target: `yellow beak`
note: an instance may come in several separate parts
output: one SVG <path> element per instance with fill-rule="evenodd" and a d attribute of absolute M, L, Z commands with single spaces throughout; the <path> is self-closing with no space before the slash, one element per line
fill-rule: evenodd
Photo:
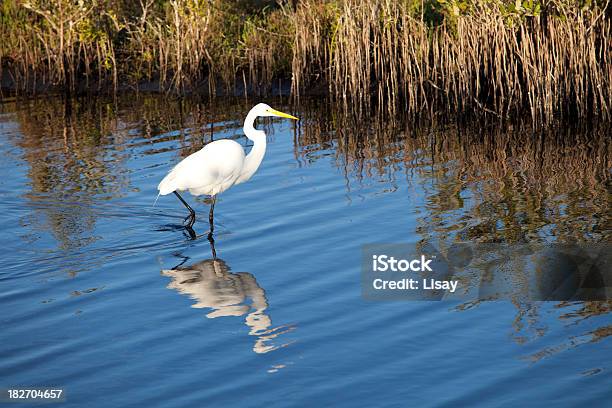
<path fill-rule="evenodd" d="M 267 110 L 269 111 L 268 112 L 276 116 L 291 119 L 298 120 L 300 119 L 296 117 L 279 111 L 271 108 Z"/>

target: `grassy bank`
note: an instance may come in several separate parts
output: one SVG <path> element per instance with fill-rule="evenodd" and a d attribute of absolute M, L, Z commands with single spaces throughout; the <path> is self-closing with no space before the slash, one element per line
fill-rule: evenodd
<path fill-rule="evenodd" d="M 412 115 L 473 112 L 502 117 L 526 114 L 536 121 L 545 122 L 564 116 L 612 118 L 612 7 L 606 1 L 590 0 L 579 1 L 407 0 L 365 1 L 351 0 L 295 0 L 290 2 L 209 0 L 80 0 L 5 0 L 2 4 L 0 57 L 3 76 L 21 92 L 39 91 L 41 84 L 75 90 L 84 88 L 102 91 L 154 82 L 161 90 L 183 93 L 195 90 L 215 94 L 222 90 L 233 93 L 237 87 L 259 95 L 269 94 L 276 79 L 290 78 L 294 97 L 314 92 L 327 94 L 350 111 L 377 110 L 393 114 L 407 112 Z"/>

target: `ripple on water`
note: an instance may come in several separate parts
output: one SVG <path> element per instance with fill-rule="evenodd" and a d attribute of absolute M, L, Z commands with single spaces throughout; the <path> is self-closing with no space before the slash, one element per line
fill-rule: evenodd
<path fill-rule="evenodd" d="M 8 385 L 56 385 L 68 388 L 67 406 L 124 406 L 127 401 L 163 406 L 234 405 L 328 405 L 341 401 L 350 405 L 399 404 L 458 406 L 478 404 L 521 405 L 539 401 L 571 405 L 602 400 L 607 390 L 611 306 L 606 302 L 370 302 L 361 298 L 360 275 L 361 245 L 376 242 L 447 244 L 460 240 L 490 242 L 610 242 L 609 215 L 610 142 L 604 129 L 562 128 L 530 140 L 527 129 L 469 129 L 450 125 L 434 129 L 409 123 L 350 122 L 327 105 L 303 109 L 299 129 L 286 122 L 259 123 L 269 134 L 267 155 L 255 178 L 221 196 L 217 204 L 214 252 L 206 238 L 208 205 L 205 199 L 188 198 L 198 213 L 196 241 L 180 226 L 186 211 L 173 196 L 160 197 L 154 208 L 157 183 L 174 164 L 212 139 L 233 138 L 249 148 L 239 126 L 248 107 L 242 100 L 212 105 L 151 96 L 93 101 L 67 114 L 61 101 L 53 98 L 0 104 L 0 170 L 11 177 L 0 178 L 0 226 L 5 266 L 0 272 L 2 317 L 0 375 Z M 579 387 L 584 393 L 566 393 Z"/>

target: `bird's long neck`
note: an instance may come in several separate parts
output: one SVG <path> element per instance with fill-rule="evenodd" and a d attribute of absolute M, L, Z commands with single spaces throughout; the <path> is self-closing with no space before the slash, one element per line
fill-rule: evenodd
<path fill-rule="evenodd" d="M 256 130 L 253 125 L 257 116 L 249 112 L 246 119 L 243 127 L 245 134 L 254 144 L 249 153 L 246 157 L 240 177 L 238 181 L 241 182 L 248 180 L 256 171 L 262 162 L 266 149 L 266 134 L 262 131 Z"/>

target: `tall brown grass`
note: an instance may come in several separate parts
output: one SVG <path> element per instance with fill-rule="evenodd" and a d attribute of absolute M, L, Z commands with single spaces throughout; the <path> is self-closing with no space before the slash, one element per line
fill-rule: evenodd
<path fill-rule="evenodd" d="M 571 114 L 586 116 L 595 113 L 610 119 L 612 106 L 612 34 L 610 19 L 604 16 L 604 8 L 588 9 L 550 4 L 548 14 L 510 13 L 502 8 L 503 3 L 479 0 L 470 2 L 470 11 L 462 14 L 457 10 L 439 26 L 431 27 L 423 17 L 415 14 L 409 3 L 397 1 L 365 2 L 354 0 L 336 2 L 340 7 L 331 7 L 312 0 L 304 0 L 292 16 L 296 28 L 293 58 L 293 92 L 297 94 L 323 78 L 329 85 L 329 93 L 349 110 L 370 109 L 373 104 L 390 112 L 406 111 L 410 114 L 477 111 L 501 117 L 521 112 L 526 108 L 534 121 L 551 121 L 556 115 Z"/>
<path fill-rule="evenodd" d="M 2 4 L 2 25 L 0 32 L 3 41 L 0 47 L 0 71 L 7 68 L 18 90 L 27 91 L 29 86 L 63 83 L 67 89 L 73 89 L 78 78 L 83 77 L 87 86 L 94 76 L 99 84 L 108 79 L 112 80 L 113 86 L 117 86 L 117 63 L 112 33 L 119 29 L 119 23 L 113 14 L 103 8 L 100 1 L 78 2 L 63 0 L 46 1 L 40 0 L 23 1 L 8 0 Z"/>
<path fill-rule="evenodd" d="M 527 114 L 536 123 L 548 123 L 561 116 L 612 118 L 612 99 L 612 6 L 599 0 L 587 4 L 566 0 L 533 1 L 459 0 L 441 2 L 437 0 L 394 0 L 374 1 L 344 0 L 278 2 L 263 8 L 256 6 L 263 2 L 215 0 L 142 0 L 138 2 L 93 0 L 5 0 L 1 9 L 0 69 L 7 71 L 20 91 L 36 90 L 38 84 L 68 88 L 103 89 L 125 85 L 137 88 L 145 82 L 158 84 L 160 90 L 184 93 L 203 90 L 214 96 L 218 92 L 269 95 L 278 78 L 290 78 L 292 94 L 297 98 L 308 93 L 325 93 L 347 111 L 362 113 L 375 109 L 393 115 L 405 112 L 412 116 L 458 113 L 474 113 L 503 118 Z"/>
<path fill-rule="evenodd" d="M 143 82 L 153 82 L 159 85 L 159 90 L 183 93 L 198 90 L 207 85 L 206 91 L 213 96 L 220 88 L 232 93 L 238 79 L 241 84 L 248 82 L 250 89 L 260 94 L 268 93 L 273 78 L 288 73 L 291 59 L 291 28 L 282 9 L 267 10 L 245 15 L 239 4 L 220 0 L 140 0 L 136 2 L 119 1 L 111 3 L 101 0 L 85 0 L 78 2 L 67 0 L 6 0 L 0 7 L 0 34 L 3 40 L 0 44 L 0 74 L 3 69 L 18 92 L 34 92 L 52 88 L 105 90 L 110 82 L 115 91 L 120 83 L 136 89 Z"/>

